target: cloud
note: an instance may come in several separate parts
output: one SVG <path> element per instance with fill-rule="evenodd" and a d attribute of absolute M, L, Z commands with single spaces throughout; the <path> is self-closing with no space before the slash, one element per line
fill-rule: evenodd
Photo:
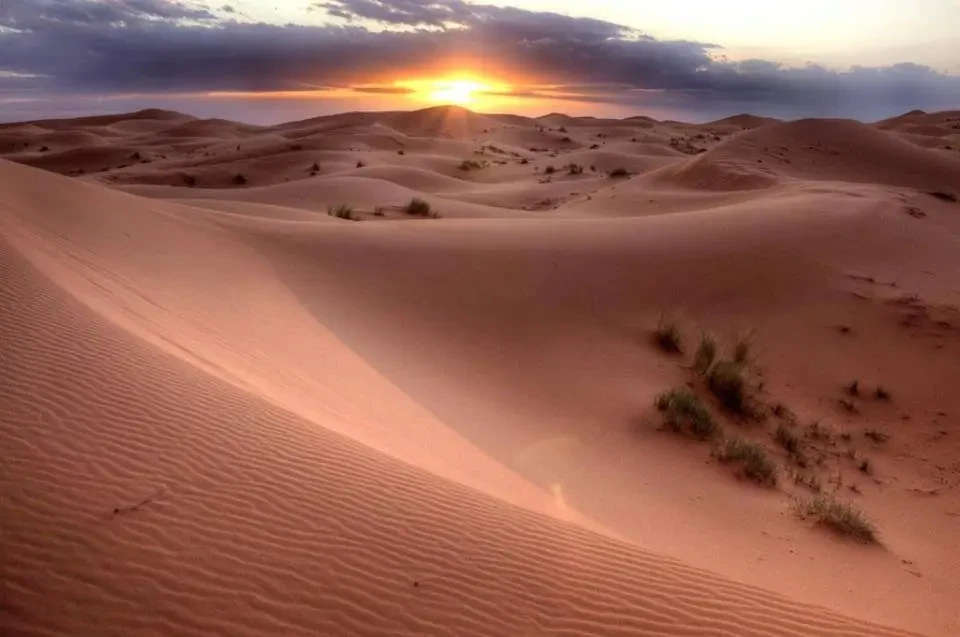
<path fill-rule="evenodd" d="M 0 72 L 0 90 L 101 93 L 213 90 L 242 91 L 296 90 L 321 85 L 375 84 L 404 76 L 473 67 L 481 73 L 521 76 L 531 85 L 549 84 L 584 99 L 622 103 L 694 103 L 790 114 L 843 114 L 881 107 L 892 111 L 916 108 L 943 108 L 960 103 L 960 78 L 908 63 L 878 68 L 855 67 L 840 71 L 814 65 L 792 68 L 767 60 L 728 61 L 716 45 L 703 42 L 658 40 L 631 28 L 605 21 L 450 0 L 324 0 L 313 4 L 314 16 L 326 16 L 326 25 L 277 25 L 235 21 L 232 5 L 219 5 L 219 18 L 203 3 L 181 0 L 6 0 L 0 19 Z M 516 86 L 512 95 L 538 95 L 542 89 Z"/>

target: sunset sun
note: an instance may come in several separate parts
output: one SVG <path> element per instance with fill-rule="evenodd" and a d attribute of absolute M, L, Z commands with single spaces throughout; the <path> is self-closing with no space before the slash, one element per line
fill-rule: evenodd
<path fill-rule="evenodd" d="M 433 88 L 428 92 L 427 96 L 430 101 L 441 103 L 468 104 L 475 100 L 475 93 L 490 90 L 490 86 L 471 80 L 442 80 L 433 82 Z"/>

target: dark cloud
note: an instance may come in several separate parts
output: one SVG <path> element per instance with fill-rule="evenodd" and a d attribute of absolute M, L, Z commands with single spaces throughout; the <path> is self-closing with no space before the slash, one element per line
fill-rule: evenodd
<path fill-rule="evenodd" d="M 6 90 L 100 93 L 212 90 L 294 90 L 318 86 L 384 82 L 415 71 L 425 73 L 468 67 L 483 73 L 513 72 L 537 84 L 552 84 L 555 91 L 576 93 L 581 100 L 643 105 L 687 103 L 782 114 L 859 114 L 875 108 L 890 111 L 960 105 L 960 79 L 914 64 L 837 71 L 814 65 L 792 69 L 767 60 L 730 61 L 719 56 L 723 51 L 710 43 L 657 40 L 635 30 L 605 21 L 449 0 L 325 0 L 314 4 L 315 14 L 331 16 L 326 26 L 274 25 L 216 18 L 204 3 L 155 0 L 6 0 L 0 14 L 0 94 Z M 517 87 L 510 95 L 538 96 L 546 87 Z M 220 5 L 219 14 L 233 14 L 232 5 Z M 393 28 L 367 28 L 372 23 Z"/>

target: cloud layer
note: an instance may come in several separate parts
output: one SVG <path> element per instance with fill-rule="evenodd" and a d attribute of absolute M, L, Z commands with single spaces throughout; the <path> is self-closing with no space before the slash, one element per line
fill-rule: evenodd
<path fill-rule="evenodd" d="M 837 71 L 814 65 L 791 69 L 766 60 L 728 61 L 719 47 L 701 42 L 658 40 L 626 27 L 599 20 L 468 3 L 461 0 L 325 0 L 315 3 L 311 15 L 329 18 L 323 26 L 277 25 L 236 21 L 236 13 L 229 5 L 163 0 L 6 0 L 0 13 L 0 93 L 71 92 L 98 93 L 218 90 L 267 91 L 382 81 L 417 72 L 428 73 L 466 66 L 527 78 L 531 84 L 544 83 L 574 86 L 586 98 L 638 104 L 654 99 L 664 103 L 685 101 L 780 113 L 786 109 L 797 114 L 853 114 L 879 108 L 891 112 L 920 108 L 934 109 L 960 105 L 960 79 L 912 63 Z"/>

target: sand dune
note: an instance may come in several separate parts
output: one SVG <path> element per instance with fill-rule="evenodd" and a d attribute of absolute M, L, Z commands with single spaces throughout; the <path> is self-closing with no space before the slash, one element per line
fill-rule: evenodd
<path fill-rule="evenodd" d="M 960 294 L 960 155 L 907 142 L 908 127 L 943 127 L 951 116 L 917 113 L 873 125 L 827 120 L 779 122 L 744 116 L 698 126 L 648 120 L 478 115 L 460 108 L 411 113 L 357 113 L 261 128 L 158 112 L 0 126 L 0 176 L 0 353 L 3 627 L 11 635 L 231 634 L 358 635 L 953 635 L 960 631 L 959 468 Z M 723 349 L 746 328 L 753 328 L 750 368 L 765 418 L 732 415 L 704 396 L 723 428 L 760 444 L 781 467 L 775 488 L 740 480 L 701 443 L 662 430 L 653 397 L 674 386 L 701 388 L 689 368 L 698 331 L 718 333 Z M 878 526 L 879 543 L 862 545 L 796 516 L 791 499 L 812 494 L 816 489 L 859 506 Z M 651 343 L 650 334 L 662 313 L 677 315 L 687 343 L 683 357 L 664 354 Z M 804 467 L 775 441 L 784 423 L 803 434 Z M 411 217 L 402 208 L 413 198 L 426 198 L 441 218 Z M 359 223 L 326 214 L 339 204 L 353 205 Z M 42 153 L 33 144 L 51 134 L 60 142 Z"/>

